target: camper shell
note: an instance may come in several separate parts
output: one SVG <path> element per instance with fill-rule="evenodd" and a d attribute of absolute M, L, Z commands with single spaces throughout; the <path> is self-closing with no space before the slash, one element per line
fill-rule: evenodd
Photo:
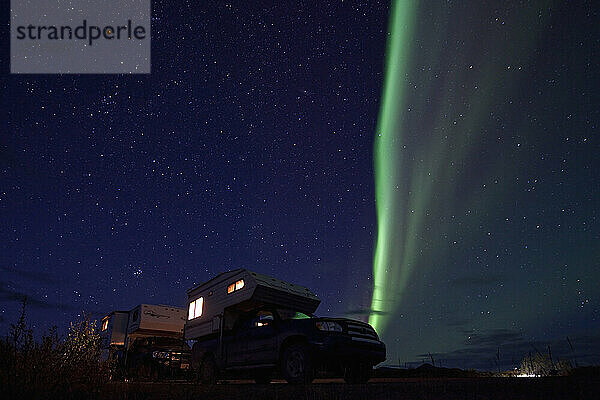
<path fill-rule="evenodd" d="M 129 347 L 132 341 L 140 337 L 163 337 L 182 338 L 186 314 L 185 309 L 166 305 L 160 305 L 140 304 L 132 309 L 129 313 L 127 328 L 127 343 Z"/>
<path fill-rule="evenodd" d="M 102 319 L 100 335 L 102 340 L 103 347 L 118 346 L 125 346 L 129 347 L 135 338 L 144 337 L 163 337 L 182 338 L 186 313 L 185 309 L 166 305 L 159 305 L 141 304 L 128 311 L 113 311 Z"/>
<path fill-rule="evenodd" d="M 320 303 L 320 299 L 311 291 L 303 286 L 286 282 L 269 276 L 244 269 L 237 269 L 222 273 L 206 282 L 188 290 L 188 310 L 184 336 L 186 340 L 197 340 L 203 337 L 219 332 L 222 327 L 225 331 L 232 329 L 238 314 L 267 305 L 276 305 L 296 310 L 308 314 L 314 313 Z"/>
<path fill-rule="evenodd" d="M 113 311 L 102 319 L 100 335 L 103 349 L 103 358 L 116 360 L 119 367 L 119 374 L 129 377 L 144 379 L 150 378 L 146 374 L 154 376 L 175 378 L 180 376 L 182 370 L 186 370 L 189 366 L 189 346 L 183 341 L 183 330 L 185 322 L 186 309 L 164 305 L 141 304 L 128 311 Z"/>
<path fill-rule="evenodd" d="M 107 348 L 113 346 L 124 346 L 127 334 L 127 328 L 129 317 L 129 311 L 113 311 L 102 319 L 101 326 L 100 336 L 102 343 L 102 347 Z"/>

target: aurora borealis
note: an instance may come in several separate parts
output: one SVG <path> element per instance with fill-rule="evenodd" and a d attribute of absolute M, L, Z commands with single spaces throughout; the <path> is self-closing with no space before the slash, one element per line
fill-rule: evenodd
<path fill-rule="evenodd" d="M 393 0 L 391 7 L 383 92 L 374 143 L 374 172 L 378 230 L 373 265 L 374 287 L 369 321 L 381 331 L 385 328 L 386 316 L 393 315 L 397 311 L 412 270 L 418 263 L 416 252 L 423 246 L 418 242 L 422 236 L 423 220 L 431 207 L 438 208 L 454 196 L 453 189 L 448 183 L 465 172 L 458 168 L 443 169 L 462 164 L 477 141 L 484 123 L 482 118 L 492 98 L 508 92 L 516 79 L 513 75 L 504 77 L 500 86 L 494 77 L 503 73 L 493 59 L 482 60 L 472 76 L 465 76 L 462 70 L 473 71 L 473 65 L 455 65 L 457 56 L 453 54 L 452 67 L 432 78 L 430 74 L 414 70 L 415 66 L 411 60 L 418 50 L 410 47 L 416 41 L 422 44 L 420 48 L 434 48 L 446 32 L 445 28 L 435 30 L 421 30 L 421 37 L 414 37 L 414 26 L 420 21 L 439 26 L 449 23 L 439 20 L 423 20 L 416 12 L 419 3 L 400 0 Z M 520 46 L 516 47 L 510 42 L 510 37 L 496 38 L 494 52 L 503 49 L 509 51 L 511 59 L 524 60 L 536 36 L 543 29 L 546 16 L 540 14 L 535 23 L 528 27 L 531 33 L 527 36 L 515 31 L 508 35 L 518 40 Z M 435 80 L 439 80 L 440 76 L 447 76 L 446 90 L 452 94 L 447 98 L 438 99 L 439 109 L 431 108 L 432 99 L 440 88 L 430 84 Z M 424 79 L 426 84 L 414 85 L 416 97 L 430 96 L 425 103 L 407 99 L 410 79 Z M 523 24 L 535 17 L 533 8 L 522 8 L 519 24 Z M 454 93 L 460 82 L 462 89 L 462 104 L 456 107 Z M 461 125 L 457 126 L 457 120 L 447 121 L 448 113 L 459 113 Z M 421 3 L 421 15 L 432 14 L 426 4 Z M 407 150 L 407 142 L 416 141 L 421 147 Z M 434 52 L 428 61 L 445 62 L 433 58 L 442 56 Z M 447 130 L 454 130 L 452 138 L 448 137 Z"/>
<path fill-rule="evenodd" d="M 507 353 L 501 363 L 508 365 L 537 340 L 565 350 L 567 342 L 553 341 L 559 329 L 551 318 L 543 323 L 530 304 L 542 304 L 545 311 L 553 300 L 532 300 L 538 296 L 550 296 L 547 290 L 523 289 L 521 284 L 553 280 L 542 273 L 536 279 L 532 269 L 544 268 L 539 262 L 548 258 L 541 253 L 532 261 L 529 227 L 535 205 L 531 197 L 520 193 L 519 186 L 527 182 L 526 194 L 531 194 L 542 179 L 521 174 L 539 169 L 535 149 L 547 147 L 555 138 L 539 136 L 539 127 L 554 123 L 554 117 L 542 108 L 559 110 L 562 101 L 544 93 L 537 76 L 549 66 L 541 64 L 545 56 L 561 57 L 561 51 L 549 44 L 546 36 L 555 29 L 557 11 L 550 1 L 507 6 L 501 10 L 489 10 L 483 5 L 434 4 L 394 1 L 391 11 L 382 98 L 374 143 L 374 177 L 378 228 L 373 266 L 373 295 L 369 320 L 387 341 L 397 343 L 398 359 L 420 347 L 422 358 L 431 352 L 451 363 L 468 363 L 469 354 L 475 358 L 488 357 L 494 344 Z M 442 351 L 449 343 L 437 330 L 447 324 L 465 334 L 464 348 L 451 353 Z M 582 281 L 569 280 L 566 270 L 561 275 L 563 299 L 570 297 L 565 288 Z M 467 306 L 472 301 L 479 302 L 482 308 L 478 315 Z M 544 324 L 552 326 L 553 334 L 538 335 Z M 510 235 L 521 238 L 517 246 L 509 250 Z M 546 247 L 545 240 L 537 239 L 536 246 L 540 252 Z M 573 78 L 576 86 L 584 74 L 576 73 Z M 597 324 L 597 319 L 589 314 L 588 324 Z M 589 299 L 583 299 L 580 308 L 588 307 Z M 494 257 L 490 257 L 490 249 L 499 246 Z M 542 128 L 546 131 L 561 135 L 552 128 Z M 534 223 L 534 230 L 541 230 L 541 224 Z"/>
<path fill-rule="evenodd" d="M 374 166 L 378 232 L 374 257 L 372 313 L 368 321 L 378 330 L 382 330 L 386 314 L 393 312 L 397 297 L 404 287 L 409 273 L 406 266 L 401 266 L 404 249 L 396 246 L 412 232 L 402 232 L 401 223 L 398 219 L 400 210 L 400 189 L 397 185 L 401 180 L 400 146 L 402 142 L 401 126 L 404 115 L 402 111 L 405 103 L 403 96 L 405 83 L 403 77 L 407 70 L 411 38 L 411 25 L 413 21 L 413 2 L 394 1 L 390 13 L 390 36 L 388 40 L 385 78 L 381 109 L 374 144 Z M 388 296 L 392 290 L 390 283 L 394 285 L 395 295 Z"/>

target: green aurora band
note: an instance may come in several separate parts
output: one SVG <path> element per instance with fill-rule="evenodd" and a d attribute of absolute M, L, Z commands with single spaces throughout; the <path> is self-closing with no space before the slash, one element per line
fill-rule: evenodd
<path fill-rule="evenodd" d="M 386 317 L 394 308 L 393 299 L 389 298 L 390 284 L 394 283 L 396 292 L 406 285 L 408 271 L 399 270 L 401 258 L 399 243 L 403 243 L 398 212 L 399 201 L 400 163 L 399 149 L 401 140 L 401 130 L 403 115 L 397 111 L 403 109 L 405 85 L 405 76 L 408 70 L 410 53 L 410 46 L 414 20 L 415 2 L 408 0 L 392 0 L 389 35 L 386 52 L 386 67 L 383 88 L 383 95 L 378 120 L 374 148 L 375 193 L 378 229 L 373 268 L 374 286 L 369 321 L 377 331 L 382 331 L 385 326 Z"/>
<path fill-rule="evenodd" d="M 416 39 L 418 2 L 403 0 L 392 0 L 387 43 L 383 92 L 374 142 L 374 164 L 376 208 L 378 229 L 373 265 L 373 290 L 369 319 L 369 323 L 382 335 L 393 315 L 398 312 L 401 296 L 405 295 L 410 276 L 421 261 L 419 257 L 428 238 L 432 241 L 431 235 L 425 232 L 425 219 L 433 213 L 439 218 L 451 206 L 457 195 L 456 183 L 469 153 L 482 141 L 490 113 L 518 84 L 518 78 L 506 64 L 526 65 L 535 47 L 537 36 L 543 34 L 547 14 L 540 15 L 539 8 L 546 9 L 553 3 L 545 1 L 522 7 L 514 23 L 518 26 L 529 26 L 533 34 L 516 30 L 508 31 L 499 36 L 483 31 L 491 38 L 495 38 L 492 54 L 511 54 L 504 57 L 505 65 L 488 57 L 481 61 L 474 75 L 466 75 L 463 69 L 472 62 L 459 52 L 453 52 L 450 59 L 443 59 L 449 65 L 444 73 L 445 81 L 441 86 L 433 86 L 427 75 L 411 71 L 411 45 Z M 431 51 L 424 62 L 429 65 L 438 62 L 440 48 L 435 42 L 436 37 L 445 37 L 449 21 L 438 16 L 440 29 L 421 30 L 420 44 Z M 491 204 L 491 200 L 472 194 L 468 209 L 480 211 Z M 407 102 L 410 91 L 409 77 L 419 83 L 419 95 Z M 440 99 L 438 110 L 422 101 L 427 94 L 434 94 Z M 415 118 L 425 118 L 434 122 L 428 128 L 415 130 Z M 434 259 L 444 259 L 444 244 L 435 249 Z M 408 118 L 408 106 L 422 112 L 421 117 Z M 446 116 L 458 114 L 462 117 L 453 123 Z M 509 165 L 498 164 L 498 171 L 508 171 Z M 421 146 L 415 146 L 414 141 L 418 136 Z M 459 92 L 466 99 L 458 101 Z"/>

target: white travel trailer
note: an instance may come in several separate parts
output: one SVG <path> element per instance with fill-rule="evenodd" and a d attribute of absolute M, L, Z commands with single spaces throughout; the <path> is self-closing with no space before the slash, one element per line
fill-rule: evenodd
<path fill-rule="evenodd" d="M 286 282 L 269 276 L 243 269 L 236 269 L 218 275 L 212 279 L 188 291 L 188 310 L 185 325 L 184 335 L 186 340 L 195 340 L 220 331 L 222 324 L 225 331 L 232 328 L 238 314 L 267 304 L 284 306 L 308 314 L 314 313 L 320 303 L 320 299 L 306 287 Z"/>

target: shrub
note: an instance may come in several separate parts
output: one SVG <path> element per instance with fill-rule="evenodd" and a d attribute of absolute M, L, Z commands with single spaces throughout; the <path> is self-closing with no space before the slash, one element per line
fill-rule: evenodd
<path fill-rule="evenodd" d="M 56 327 L 52 328 L 36 342 L 32 330 L 26 323 L 26 302 L 23 302 L 22 312 L 16 324 L 12 324 L 6 338 L 0 339 L 0 385 L 3 389 L 3 398 L 73 398 L 78 393 L 87 393 L 86 397 L 98 392 L 109 376 L 108 365 L 100 360 L 100 339 L 96 323 L 85 314 L 79 321 L 72 323 L 67 335 L 63 340 L 59 337 Z"/>
<path fill-rule="evenodd" d="M 547 356 L 538 353 L 534 355 L 529 355 L 523 358 L 520 365 L 519 374 L 531 376 L 540 376 L 563 375 L 568 375 L 571 369 L 571 363 L 567 360 L 560 360 L 555 363 Z"/>

